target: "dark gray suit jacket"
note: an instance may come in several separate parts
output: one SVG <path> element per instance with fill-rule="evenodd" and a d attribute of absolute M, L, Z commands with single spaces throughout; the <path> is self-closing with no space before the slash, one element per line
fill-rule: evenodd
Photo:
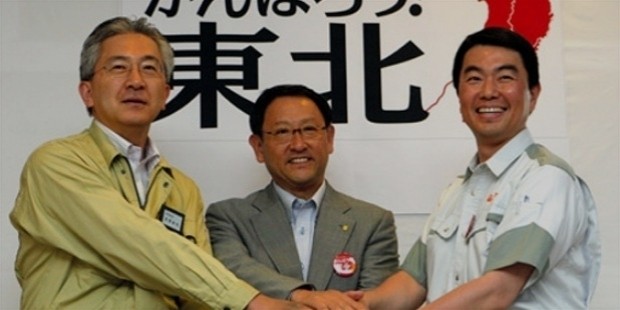
<path fill-rule="evenodd" d="M 310 284 L 318 290 L 334 289 L 344 291 L 375 287 L 397 270 L 399 261 L 393 213 L 377 206 L 348 196 L 335 191 L 328 183 L 317 219 L 307 282 L 303 281 L 301 264 L 298 257 L 293 234 L 287 211 L 281 202 L 272 183 L 265 188 L 251 194 L 244 199 L 234 198 L 212 204 L 207 209 L 206 218 L 215 257 L 240 278 L 246 281 L 264 294 L 281 299 L 287 298 L 293 289 Z M 357 263 L 356 273 L 348 277 L 342 277 L 334 272 L 332 264 L 336 255 L 345 251 L 353 255 Z"/>

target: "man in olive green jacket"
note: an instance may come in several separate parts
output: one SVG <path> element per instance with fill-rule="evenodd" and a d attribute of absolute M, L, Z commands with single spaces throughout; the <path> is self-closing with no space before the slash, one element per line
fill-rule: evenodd
<path fill-rule="evenodd" d="M 20 247 L 16 259 L 16 274 L 23 291 L 20 304 L 23 309 L 174 309 L 179 308 L 208 309 L 277 308 L 288 309 L 294 304 L 269 298 L 237 278 L 212 256 L 207 233 L 204 228 L 203 205 L 198 188 L 193 181 L 162 158 L 148 134 L 151 123 L 165 106 L 173 65 L 173 51 L 162 35 L 144 19 L 132 20 L 120 17 L 101 23 L 85 41 L 81 56 L 79 93 L 94 121 L 90 128 L 79 134 L 46 143 L 33 152 L 26 163 L 22 173 L 19 192 L 10 219 L 19 234 Z"/>

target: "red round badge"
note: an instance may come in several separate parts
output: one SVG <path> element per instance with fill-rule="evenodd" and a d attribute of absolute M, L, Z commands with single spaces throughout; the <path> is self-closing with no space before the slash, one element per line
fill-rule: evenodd
<path fill-rule="evenodd" d="M 336 274 L 342 277 L 348 277 L 354 274 L 356 270 L 356 262 L 353 256 L 346 252 L 342 252 L 337 254 L 333 261 L 333 267 Z"/>

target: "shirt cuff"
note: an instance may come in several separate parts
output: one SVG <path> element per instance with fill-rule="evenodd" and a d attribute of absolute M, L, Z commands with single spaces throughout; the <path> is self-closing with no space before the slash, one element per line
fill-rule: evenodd
<path fill-rule="evenodd" d="M 252 299 L 254 299 L 260 292 L 254 288 L 247 283 L 239 279 L 238 285 L 234 288 L 228 290 L 221 296 L 219 309 L 236 309 L 241 310 L 245 309 Z"/>

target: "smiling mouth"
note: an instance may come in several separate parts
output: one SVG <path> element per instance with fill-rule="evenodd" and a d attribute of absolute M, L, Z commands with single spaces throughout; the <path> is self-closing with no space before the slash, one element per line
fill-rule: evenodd
<path fill-rule="evenodd" d="M 481 108 L 476 109 L 477 114 L 478 113 L 499 113 L 504 112 L 508 109 L 507 108 L 495 107 L 483 107 Z"/>
<path fill-rule="evenodd" d="M 299 158 L 294 158 L 289 161 L 290 163 L 297 164 L 306 163 L 310 161 L 310 158 L 308 157 L 301 157 Z"/>

